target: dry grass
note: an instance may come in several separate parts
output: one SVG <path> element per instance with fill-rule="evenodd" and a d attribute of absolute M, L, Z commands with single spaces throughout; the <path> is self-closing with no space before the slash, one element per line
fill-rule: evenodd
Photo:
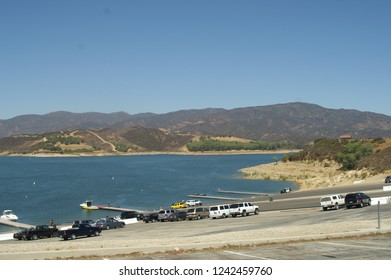
<path fill-rule="evenodd" d="M 376 176 L 366 169 L 342 172 L 340 169 L 340 165 L 336 162 L 326 161 L 321 162 L 315 161 L 295 161 L 293 162 L 282 162 L 266 164 L 242 169 L 240 171 L 244 173 L 244 177 L 248 179 L 268 180 L 287 181 L 295 182 L 299 186 L 301 190 L 307 190 L 335 186 L 351 184 L 358 181 L 365 180 L 376 179 L 379 177 L 384 177 L 384 173 Z"/>

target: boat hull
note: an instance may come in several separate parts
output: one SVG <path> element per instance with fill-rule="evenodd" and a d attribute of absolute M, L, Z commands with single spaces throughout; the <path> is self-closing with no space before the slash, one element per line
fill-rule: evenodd
<path fill-rule="evenodd" d="M 82 203 L 81 205 L 80 203 L 81 208 L 85 210 L 98 210 L 99 208 L 99 207 L 91 205 L 87 205 L 86 203 Z"/>

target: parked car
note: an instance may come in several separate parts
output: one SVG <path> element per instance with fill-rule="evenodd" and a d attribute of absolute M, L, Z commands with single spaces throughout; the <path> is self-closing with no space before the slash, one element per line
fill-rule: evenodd
<path fill-rule="evenodd" d="M 391 176 L 387 176 L 385 179 L 385 183 L 391 183 Z"/>
<path fill-rule="evenodd" d="M 167 221 L 168 218 L 170 214 L 175 212 L 175 210 L 171 209 L 166 209 L 168 210 L 163 210 L 159 211 L 158 216 L 158 220 L 161 222 Z"/>
<path fill-rule="evenodd" d="M 99 236 L 101 232 L 101 228 L 95 227 L 92 226 L 88 224 L 84 224 L 80 223 L 80 224 L 73 225 L 72 228 L 58 231 L 58 237 L 63 239 L 64 240 L 68 240 L 69 238 L 73 240 L 77 238 L 78 237 L 85 236 L 89 237 L 94 236 Z"/>
<path fill-rule="evenodd" d="M 239 203 L 231 204 L 230 207 L 230 215 L 233 217 L 235 217 L 239 215 L 243 216 L 247 216 L 251 213 L 258 215 L 260 210 L 259 208 L 260 207 L 249 202 L 241 202 Z"/>
<path fill-rule="evenodd" d="M 345 200 L 343 195 L 339 194 L 334 194 L 336 195 L 330 195 L 321 197 L 320 202 L 320 204 L 324 211 L 328 210 L 328 209 L 332 208 L 336 209 L 336 210 L 345 205 Z"/>
<path fill-rule="evenodd" d="M 139 211 L 124 211 L 123 213 L 122 211 L 119 218 L 122 220 L 126 219 L 137 218 L 137 220 L 142 220 L 143 218 L 143 214 L 138 212 Z"/>
<path fill-rule="evenodd" d="M 291 188 L 285 188 L 281 190 L 280 193 L 280 194 L 289 193 L 292 191 Z"/>
<path fill-rule="evenodd" d="M 146 223 L 157 221 L 158 221 L 158 219 L 159 213 L 155 212 L 151 213 L 150 213 L 143 216 L 143 221 Z"/>
<path fill-rule="evenodd" d="M 107 230 L 115 228 L 122 228 L 126 225 L 125 224 L 123 221 L 119 221 L 113 218 L 102 218 L 98 220 L 93 226 L 95 226 L 101 229 L 105 229 Z"/>
<path fill-rule="evenodd" d="M 350 209 L 350 208 L 354 206 L 359 207 L 363 207 L 366 205 L 370 206 L 371 204 L 371 198 L 367 195 L 365 193 L 359 192 L 355 192 L 357 193 L 350 193 L 345 196 L 345 202 L 346 208 Z"/>
<path fill-rule="evenodd" d="M 227 218 L 230 214 L 230 206 L 227 204 L 223 204 L 225 205 L 219 205 L 211 206 L 209 209 L 209 215 L 212 219 L 221 218 Z"/>
<path fill-rule="evenodd" d="M 167 221 L 171 221 L 171 222 L 175 221 L 186 220 L 186 214 L 188 214 L 184 211 L 175 211 L 171 213 L 170 213 L 168 217 L 167 216 Z"/>
<path fill-rule="evenodd" d="M 36 240 L 40 238 L 45 238 L 45 237 L 49 238 L 55 236 L 57 236 L 58 230 L 56 226 L 40 225 L 39 225 L 34 228 L 20 230 L 19 232 L 13 234 L 13 238 L 15 239 L 22 240 L 22 239 L 27 240 Z"/>
<path fill-rule="evenodd" d="M 179 209 L 186 208 L 189 206 L 184 202 L 177 202 L 173 204 L 172 204 L 171 208 L 174 209 Z"/>
<path fill-rule="evenodd" d="M 88 220 L 79 220 L 73 221 L 72 226 L 75 225 L 82 224 L 86 224 L 93 225 L 96 221 L 90 219 Z"/>
<path fill-rule="evenodd" d="M 188 206 L 189 207 L 201 206 L 202 204 L 203 203 L 199 200 L 188 200 L 185 202 Z"/>
<path fill-rule="evenodd" d="M 197 207 L 195 208 L 191 208 L 187 210 L 186 216 L 188 220 L 197 219 L 209 218 L 209 209 L 204 207 Z"/>

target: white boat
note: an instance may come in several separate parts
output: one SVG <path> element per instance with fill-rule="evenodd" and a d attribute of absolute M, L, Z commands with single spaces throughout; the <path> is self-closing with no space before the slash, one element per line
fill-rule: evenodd
<path fill-rule="evenodd" d="M 18 219 L 18 217 L 11 211 L 13 210 L 4 210 L 2 215 L 0 216 L 1 218 L 6 219 L 12 221 L 17 221 Z"/>
<path fill-rule="evenodd" d="M 86 200 L 84 203 L 80 204 L 81 208 L 87 210 L 95 210 L 99 209 L 99 207 L 92 205 L 92 200 Z"/>

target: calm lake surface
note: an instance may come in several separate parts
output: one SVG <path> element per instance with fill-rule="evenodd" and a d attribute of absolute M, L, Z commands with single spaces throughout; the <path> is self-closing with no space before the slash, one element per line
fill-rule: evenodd
<path fill-rule="evenodd" d="M 225 190 L 244 191 L 266 193 L 277 193 L 284 187 L 297 188 L 292 183 L 286 182 L 243 180 L 239 169 L 246 167 L 273 162 L 275 157 L 280 158 L 284 155 L 257 155 L 206 155 L 201 156 L 179 155 L 143 155 L 137 156 L 40 158 L 36 157 L 0 157 L 0 210 L 11 209 L 19 218 L 19 222 L 31 224 L 48 224 L 52 218 L 57 223 L 66 223 L 76 220 L 103 217 L 107 215 L 114 216 L 119 213 L 100 210 L 92 211 L 81 210 L 79 204 L 88 199 L 93 200 L 95 205 L 108 205 L 143 210 L 165 208 L 169 208 L 173 202 L 189 199 L 187 195 L 196 193 L 214 196 L 225 196 L 240 197 L 240 195 L 229 195 L 217 193 L 218 188 Z M 0 232 L 15 231 L 12 228 L 0 225 Z M 201 199 L 206 203 L 218 201 Z"/>

